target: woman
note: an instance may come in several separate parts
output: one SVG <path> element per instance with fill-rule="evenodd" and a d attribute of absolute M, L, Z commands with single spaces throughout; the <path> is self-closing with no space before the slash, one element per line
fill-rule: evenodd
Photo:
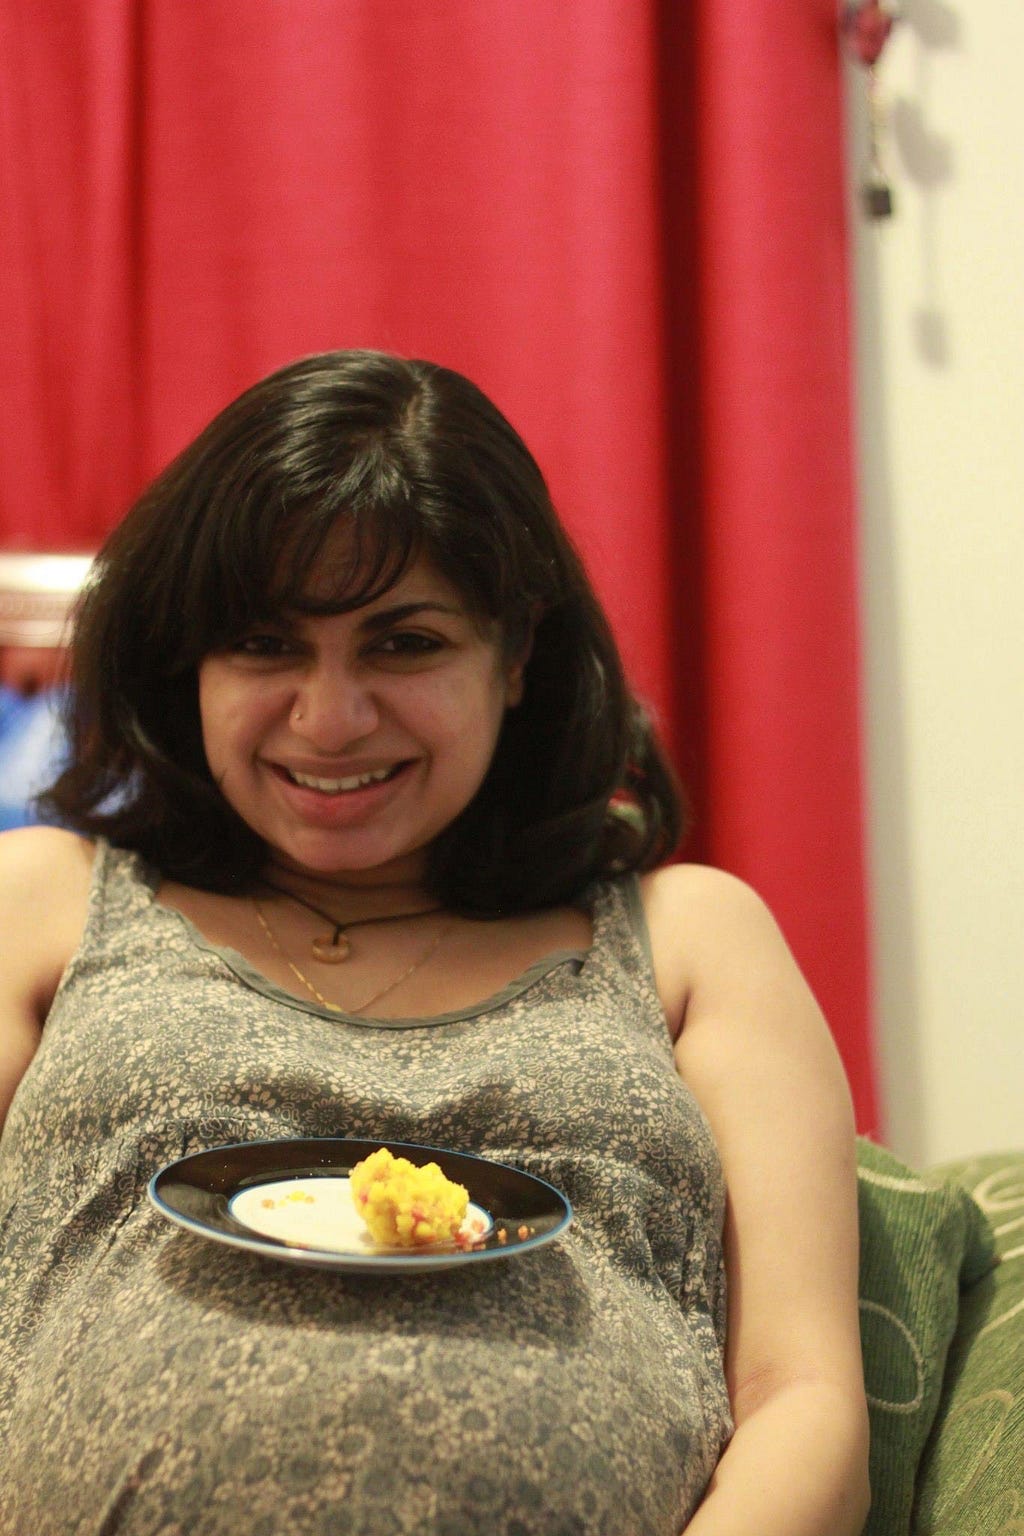
<path fill-rule="evenodd" d="M 681 830 L 671 777 L 623 675 L 609 631 L 525 446 L 496 409 L 464 378 L 432 365 L 354 351 L 307 359 L 259 383 L 220 415 L 144 495 L 103 551 L 76 625 L 71 763 L 45 803 L 72 832 L 38 827 L 0 839 L 0 922 L 6 940 L 0 1032 L 0 1207 L 6 1263 L 0 1305 L 0 1439 L 7 1480 L 0 1532 L 360 1532 L 596 1532 L 651 1536 L 856 1536 L 866 1511 L 866 1425 L 857 1326 L 855 1180 L 849 1096 L 827 1030 L 768 913 L 746 886 L 709 868 L 663 864 Z M 199 1241 L 165 1224 L 143 1198 L 151 1173 L 183 1154 L 235 1141 L 338 1134 L 452 1147 L 521 1166 L 565 1190 L 577 1213 L 570 1232 L 548 1247 L 496 1264 L 394 1281 L 312 1274 Z"/>

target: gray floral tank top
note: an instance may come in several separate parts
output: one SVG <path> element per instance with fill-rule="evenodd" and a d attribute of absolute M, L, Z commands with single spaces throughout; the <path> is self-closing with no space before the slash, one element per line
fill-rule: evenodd
<path fill-rule="evenodd" d="M 274 987 L 232 952 L 215 950 L 178 914 L 153 901 L 157 880 L 133 855 L 99 847 L 84 938 L 60 985 L 38 1053 L 15 1097 L 0 1148 L 0 1536 L 525 1536 L 678 1536 L 695 1507 L 731 1430 L 722 1364 L 724 1289 L 721 1246 L 724 1194 L 720 1163 L 704 1116 L 677 1074 L 653 981 L 635 880 L 600 884 L 588 893 L 595 933 L 590 951 L 554 955 L 482 1005 L 433 1019 L 377 1021 L 329 1014 Z M 427 1274 L 370 1276 L 307 1270 L 206 1241 L 165 1221 L 145 1198 L 151 1174 L 182 1155 L 232 1141 L 342 1135 L 452 1147 L 515 1165 L 563 1189 L 576 1210 L 572 1228 L 549 1245 L 495 1262 Z"/>

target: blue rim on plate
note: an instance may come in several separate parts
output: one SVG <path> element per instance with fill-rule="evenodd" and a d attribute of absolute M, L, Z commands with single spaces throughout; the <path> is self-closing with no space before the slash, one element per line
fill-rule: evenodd
<path fill-rule="evenodd" d="M 471 1154 L 418 1144 L 338 1137 L 276 1140 L 228 1144 L 187 1156 L 161 1169 L 148 1183 L 148 1196 L 162 1216 L 201 1237 L 297 1265 L 348 1272 L 401 1273 L 432 1271 L 514 1257 L 549 1243 L 569 1227 L 574 1216 L 568 1199 L 550 1183 L 514 1167 Z M 471 1201 L 491 1217 L 494 1227 L 480 1245 L 467 1249 L 438 1248 L 405 1252 L 340 1252 L 303 1246 L 258 1233 L 232 1216 L 229 1203 L 243 1188 L 295 1178 L 347 1177 L 357 1162 L 382 1147 L 417 1164 L 435 1161 L 445 1176 L 466 1187 Z"/>

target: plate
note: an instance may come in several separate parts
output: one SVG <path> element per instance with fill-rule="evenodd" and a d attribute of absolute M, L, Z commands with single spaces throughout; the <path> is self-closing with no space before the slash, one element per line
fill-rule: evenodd
<path fill-rule="evenodd" d="M 342 1138 L 309 1138 L 232 1144 L 193 1154 L 160 1170 L 149 1182 L 148 1196 L 161 1215 L 201 1237 L 305 1267 L 364 1273 L 401 1273 L 434 1271 L 513 1257 L 550 1243 L 573 1221 L 570 1203 L 553 1185 L 518 1169 L 471 1154 L 418 1144 Z M 439 1246 L 411 1251 L 378 1248 L 349 1217 L 348 1177 L 354 1165 L 382 1146 L 418 1165 L 435 1161 L 447 1178 L 464 1185 L 470 1196 L 472 1218 L 483 1223 L 483 1233 L 469 1247 Z M 298 1214 L 278 1223 L 274 1215 L 291 1206 Z M 338 1228 L 330 1235 L 330 1206 L 340 1217 Z"/>
<path fill-rule="evenodd" d="M 275 1238 L 291 1245 L 343 1255 L 377 1256 L 386 1251 L 401 1254 L 409 1250 L 376 1243 L 357 1208 L 349 1177 L 319 1174 L 251 1183 L 228 1199 L 229 1214 L 258 1234 Z M 494 1225 L 487 1211 L 470 1202 L 455 1246 L 463 1250 L 487 1237 Z"/>

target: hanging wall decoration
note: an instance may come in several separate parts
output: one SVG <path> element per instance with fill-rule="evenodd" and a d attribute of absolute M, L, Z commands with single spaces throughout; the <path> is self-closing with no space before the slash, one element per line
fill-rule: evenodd
<path fill-rule="evenodd" d="M 876 220 L 890 217 L 894 209 L 892 186 L 883 162 L 884 108 L 877 76 L 877 65 L 899 14 L 897 5 L 890 0 L 848 0 L 841 12 L 841 29 L 848 51 L 866 71 L 868 116 L 868 144 L 867 163 L 861 189 L 863 206 L 868 216 Z"/>

